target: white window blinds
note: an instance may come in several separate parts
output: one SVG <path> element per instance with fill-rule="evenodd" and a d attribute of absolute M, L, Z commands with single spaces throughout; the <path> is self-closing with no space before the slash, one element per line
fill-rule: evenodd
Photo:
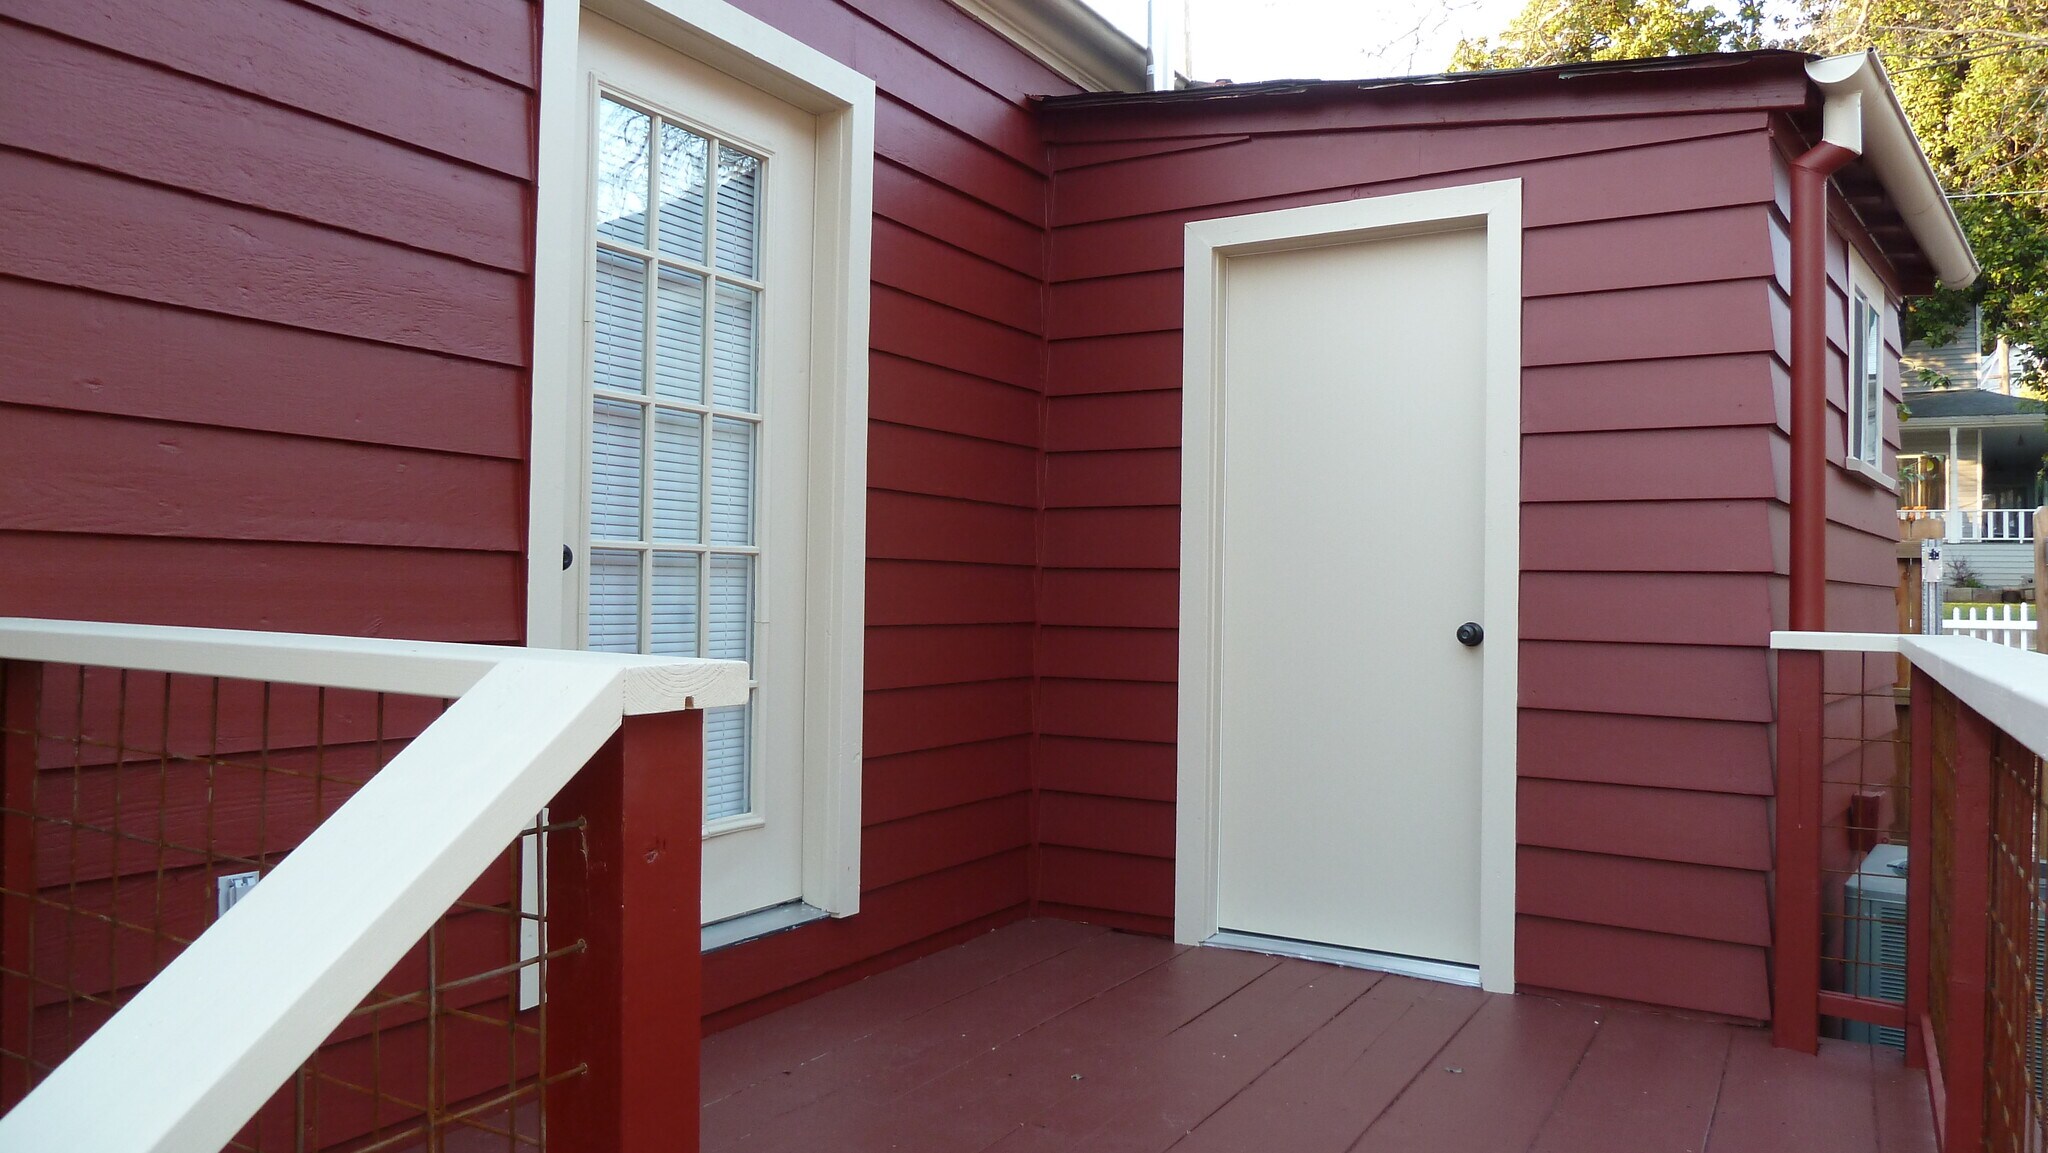
<path fill-rule="evenodd" d="M 587 506 L 586 643 L 592 649 L 751 660 L 759 564 L 756 531 L 759 424 L 756 371 L 762 284 L 756 279 L 762 160 L 726 143 L 606 95 L 598 113 Z M 760 707 L 758 681 L 749 705 L 710 711 L 706 717 L 706 820 L 713 821 L 750 812 L 755 715 Z"/>

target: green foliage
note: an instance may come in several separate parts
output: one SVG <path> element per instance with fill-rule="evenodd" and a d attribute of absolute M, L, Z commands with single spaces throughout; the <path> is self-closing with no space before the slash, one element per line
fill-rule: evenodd
<path fill-rule="evenodd" d="M 1520 67 L 1779 46 L 1832 55 L 1875 47 L 1882 55 L 1908 117 L 1919 135 L 1985 271 L 1968 290 L 1943 289 L 1914 303 L 1905 319 L 1905 337 L 1943 343 L 1982 305 L 1986 345 L 2000 337 L 2048 359 L 2048 0 L 1803 0 L 1804 29 L 1773 44 L 1767 40 L 1761 0 L 1744 0 L 1732 16 L 1693 0 L 1531 0 L 1497 38 L 1461 41 L 1450 66 L 1455 70 Z M 2039 361 L 2021 357 L 2028 385 L 2048 385 Z"/>
<path fill-rule="evenodd" d="M 1745 0 L 1732 18 L 1711 6 L 1694 7 L 1692 0 L 1532 0 L 1496 39 L 1463 40 L 1458 45 L 1450 66 L 1453 71 L 1537 66 L 1599 60 L 1618 60 L 1763 47 L 1763 12 L 1762 0 Z"/>
<path fill-rule="evenodd" d="M 1915 303 L 1906 320 L 1906 336 L 1938 342 L 1953 335 L 1975 304 L 1983 306 L 1986 342 L 2004 336 L 2017 346 L 2048 351 L 2048 194 L 2048 9 L 2048 0 L 1807 0 L 1806 14 L 1813 27 L 1804 47 L 1825 54 L 1875 47 L 1883 56 L 1902 104 L 1945 187 L 1954 195 L 1958 216 L 1985 271 L 1968 291 L 1943 290 Z"/>

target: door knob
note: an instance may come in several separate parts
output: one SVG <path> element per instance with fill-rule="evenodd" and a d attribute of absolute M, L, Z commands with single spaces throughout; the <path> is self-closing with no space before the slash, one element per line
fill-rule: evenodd
<path fill-rule="evenodd" d="M 1459 643 L 1468 647 L 1476 647 L 1481 644 L 1484 638 L 1484 631 L 1481 625 L 1475 622 L 1467 622 L 1460 625 L 1456 631 L 1456 637 Z"/>

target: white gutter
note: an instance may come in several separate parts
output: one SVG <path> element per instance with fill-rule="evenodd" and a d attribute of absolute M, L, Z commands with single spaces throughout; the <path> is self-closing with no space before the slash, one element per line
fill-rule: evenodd
<path fill-rule="evenodd" d="M 1906 116 L 1875 50 L 1811 61 L 1805 70 L 1824 96 L 1823 140 L 1861 154 L 1900 212 L 1909 231 L 1929 257 L 1937 275 L 1946 287 L 1961 288 L 1973 282 L 1982 271 Z"/>
<path fill-rule="evenodd" d="M 1006 38 L 1048 67 L 1084 89 L 1093 92 L 1140 92 L 1148 89 L 1148 55 L 1145 49 L 1080 0 L 952 0 L 953 4 Z"/>

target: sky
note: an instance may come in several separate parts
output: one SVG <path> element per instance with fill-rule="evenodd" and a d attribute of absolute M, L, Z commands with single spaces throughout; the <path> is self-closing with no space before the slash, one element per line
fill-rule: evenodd
<path fill-rule="evenodd" d="M 1523 0 L 1187 0 L 1191 73 L 1196 79 L 1250 81 L 1286 78 L 1352 79 L 1442 71 L 1461 36 L 1493 34 L 1521 8 Z M 1147 0 L 1086 0 L 1142 44 L 1146 40 Z"/>
<path fill-rule="evenodd" d="M 1190 75 L 1199 80 L 1354 79 L 1441 72 L 1461 38 L 1497 34 L 1521 8 L 1525 0 L 1184 0 L 1188 8 Z M 1147 0 L 1085 0 L 1142 44 L 1146 41 Z M 1768 5 L 1773 12 L 1791 7 L 1785 0 Z"/>

